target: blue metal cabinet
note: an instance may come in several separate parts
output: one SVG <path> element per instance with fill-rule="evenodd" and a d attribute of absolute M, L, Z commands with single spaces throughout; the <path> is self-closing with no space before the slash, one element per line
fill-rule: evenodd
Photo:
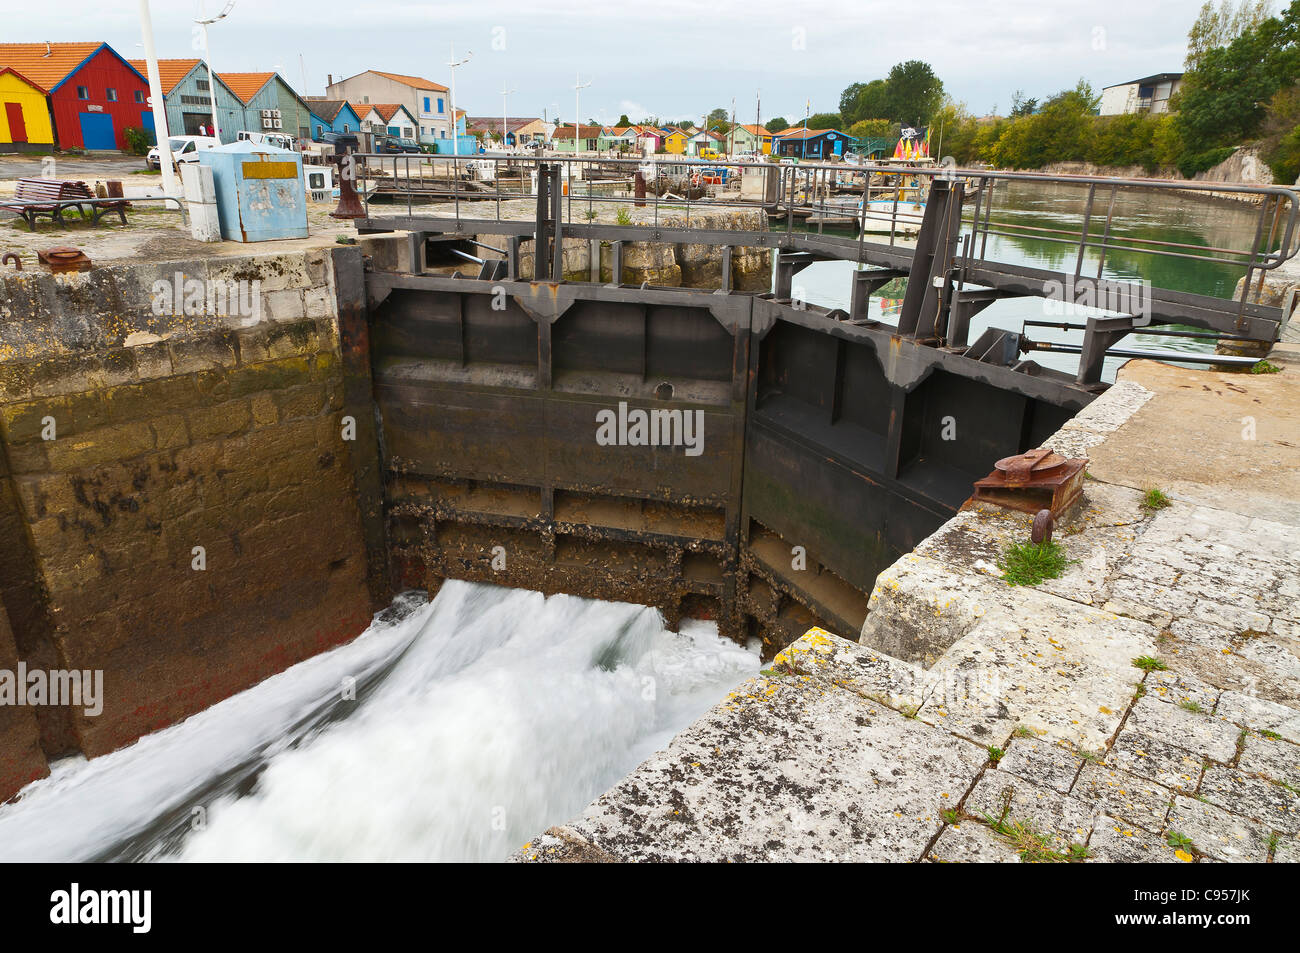
<path fill-rule="evenodd" d="M 212 168 L 222 239 L 245 242 L 308 237 L 306 202 L 301 155 L 297 152 L 245 141 L 240 141 L 201 152 L 199 162 Z"/>

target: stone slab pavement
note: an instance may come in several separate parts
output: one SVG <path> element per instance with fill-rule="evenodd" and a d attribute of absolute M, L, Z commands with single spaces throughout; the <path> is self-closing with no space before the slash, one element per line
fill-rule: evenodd
<path fill-rule="evenodd" d="M 971 506 L 880 575 L 858 644 L 814 629 L 582 813 L 521 847 L 516 861 L 821 860 L 1023 862 L 1296 862 L 1300 857 L 1300 468 L 1300 361 L 1283 347 L 1269 357 L 1283 373 L 1251 375 L 1185 370 L 1143 361 L 1123 367 L 1117 383 L 1048 442 L 1063 453 L 1090 457 L 1083 505 L 1058 527 L 1056 539 L 1069 561 L 1063 575 L 1031 587 L 1007 585 L 997 565 L 1008 545 L 1028 539 L 1028 516 Z M 1169 495 L 1167 506 L 1144 505 L 1152 487 Z"/>

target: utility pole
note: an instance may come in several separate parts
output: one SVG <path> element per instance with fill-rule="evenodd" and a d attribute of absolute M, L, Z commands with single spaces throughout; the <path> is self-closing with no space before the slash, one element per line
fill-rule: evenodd
<path fill-rule="evenodd" d="M 455 72 L 456 68 L 468 62 L 472 56 L 472 51 L 468 51 L 465 57 L 459 61 L 455 59 L 454 42 L 451 46 L 451 61 L 447 64 L 451 71 L 450 103 L 451 121 L 453 133 L 453 148 L 454 166 L 459 153 L 458 140 L 458 132 L 455 101 Z"/>
<path fill-rule="evenodd" d="M 579 100 L 580 90 L 588 87 L 593 84 L 590 80 L 586 83 L 582 83 L 580 79 L 580 74 L 575 74 L 575 122 L 574 153 L 577 154 L 578 150 L 578 144 L 579 132 L 581 124 L 580 115 Z"/>
<path fill-rule="evenodd" d="M 180 195 L 172 160 L 164 97 L 162 91 L 154 41 L 149 0 L 139 0 L 139 7 L 150 94 L 164 194 L 178 199 Z"/>
<path fill-rule="evenodd" d="M 514 89 L 509 89 L 503 88 L 502 92 L 503 100 L 503 123 L 501 143 L 503 151 L 507 148 L 507 119 L 508 115 L 507 106 L 507 96 L 517 91 Z"/>
<path fill-rule="evenodd" d="M 216 90 L 217 78 L 211 66 L 208 39 L 208 26 L 221 20 L 228 16 L 234 5 L 234 0 L 229 0 L 221 12 L 211 18 L 204 18 L 200 7 L 200 16 L 193 21 L 200 27 L 203 48 L 204 60 L 208 73 L 210 104 L 210 109 L 213 127 L 213 136 L 220 142 L 220 131 L 216 98 Z"/>
<path fill-rule="evenodd" d="M 730 127 L 729 132 L 727 153 L 729 158 L 734 152 L 735 137 L 734 133 L 736 120 L 736 103 L 735 98 L 733 95 Z"/>

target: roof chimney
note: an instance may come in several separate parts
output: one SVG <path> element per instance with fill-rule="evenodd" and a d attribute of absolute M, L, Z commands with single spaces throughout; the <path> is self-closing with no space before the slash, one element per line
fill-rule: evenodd
<path fill-rule="evenodd" d="M 332 75 L 327 73 L 327 87 L 333 84 Z"/>
<path fill-rule="evenodd" d="M 50 41 L 46 40 L 46 50 L 42 57 L 47 57 L 52 56 L 52 49 Z"/>

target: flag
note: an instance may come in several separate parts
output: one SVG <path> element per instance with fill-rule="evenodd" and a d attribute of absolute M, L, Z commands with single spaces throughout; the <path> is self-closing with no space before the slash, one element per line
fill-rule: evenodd
<path fill-rule="evenodd" d="M 904 140 L 900 138 L 896 145 L 894 152 L 893 158 L 900 159 L 904 157 Z"/>

